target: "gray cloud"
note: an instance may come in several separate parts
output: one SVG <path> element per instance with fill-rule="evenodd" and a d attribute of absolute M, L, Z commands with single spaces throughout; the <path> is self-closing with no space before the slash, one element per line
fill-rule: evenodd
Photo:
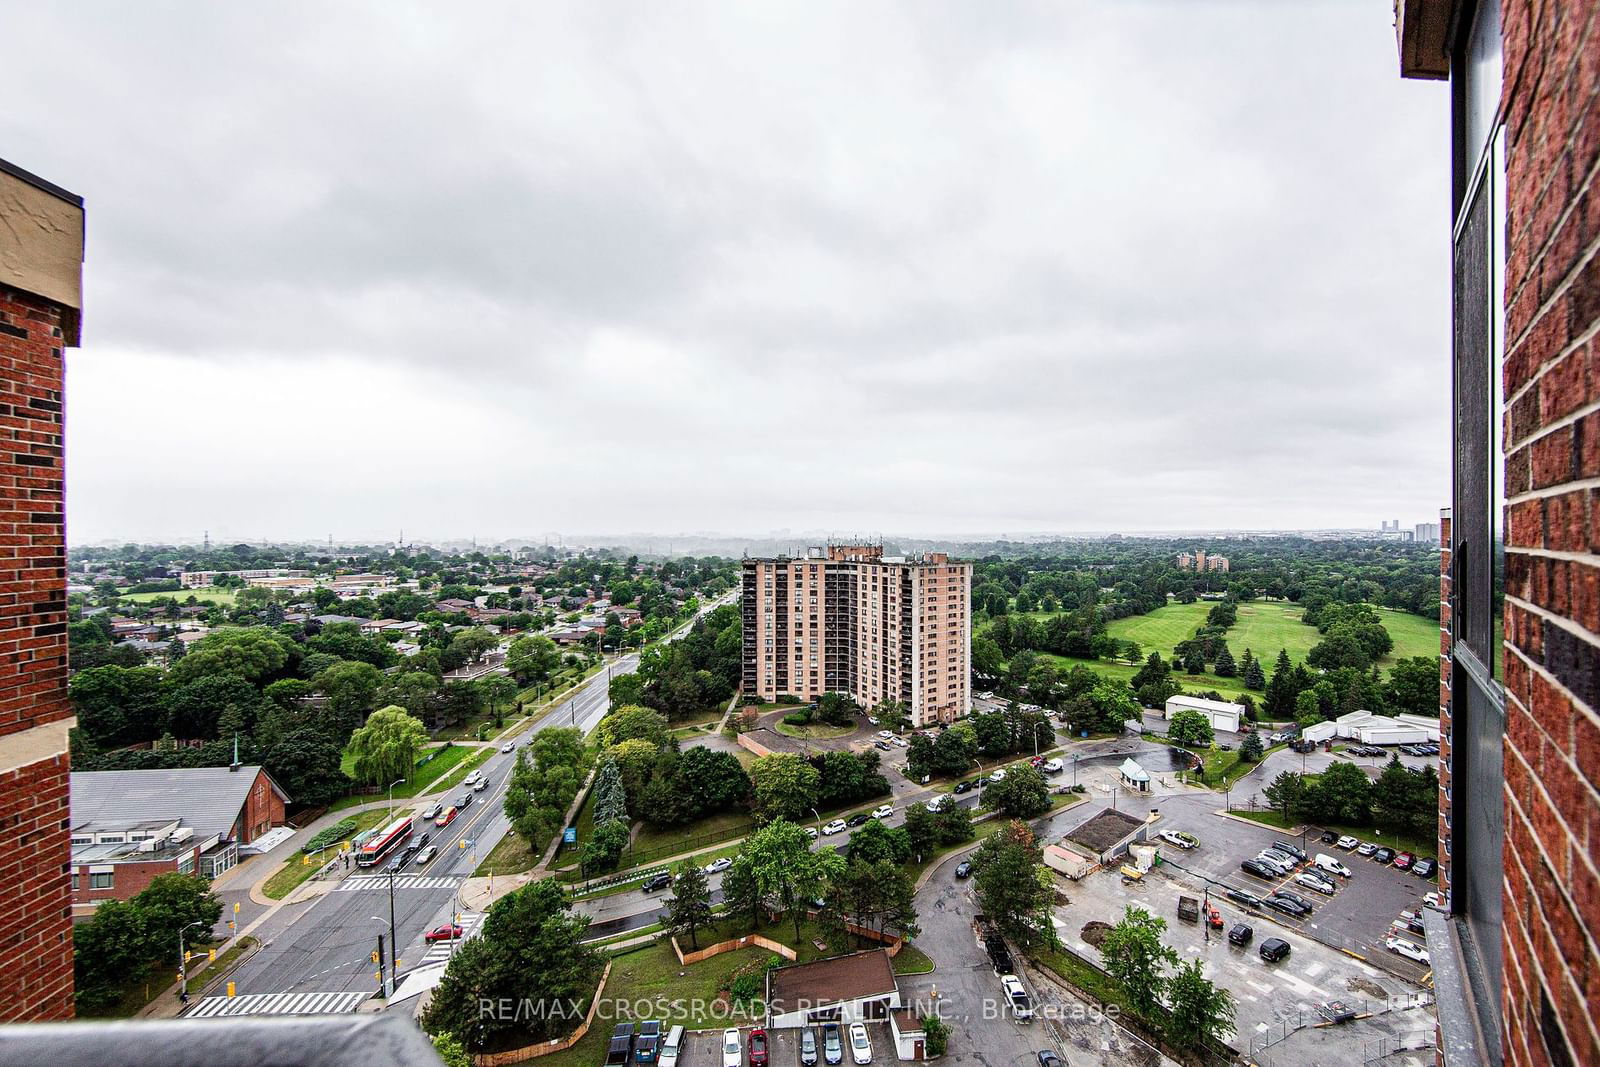
<path fill-rule="evenodd" d="M 1448 319 L 1444 91 L 1397 79 L 1389 19 L 1358 3 L 1169 3 L 1133 4 L 471 5 L 88 5 L 20 7 L 6 21 L 23 39 L 72 41 L 68 54 L 37 48 L 0 70 L 6 157 L 86 195 L 90 208 L 86 346 L 71 360 L 71 510 L 74 537 L 176 536 L 234 526 L 240 535 L 520 534 L 553 530 L 821 527 L 948 531 L 1350 524 L 1430 517 L 1447 494 Z"/>

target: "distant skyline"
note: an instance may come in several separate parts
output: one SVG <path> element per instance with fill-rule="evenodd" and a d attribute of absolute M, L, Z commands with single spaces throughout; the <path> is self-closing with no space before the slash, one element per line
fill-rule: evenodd
<path fill-rule="evenodd" d="M 538 531 L 877 527 L 950 532 L 1176 527 L 1319 528 L 1433 521 L 1449 493 L 1449 328 L 1447 94 L 1397 78 L 1390 12 L 1367 2 L 1136 4 L 525 5 L 308 7 L 25 5 L 7 14 L 17 39 L 72 41 L 70 52 L 26 48 L 0 68 L 0 95 L 29 104 L 0 113 L 5 158 L 87 198 L 84 347 L 68 354 L 68 531 L 72 541 L 335 536 L 393 538 L 402 527 L 495 539 Z"/>

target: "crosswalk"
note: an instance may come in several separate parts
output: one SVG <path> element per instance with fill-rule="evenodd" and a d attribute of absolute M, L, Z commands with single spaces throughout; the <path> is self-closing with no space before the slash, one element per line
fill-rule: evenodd
<path fill-rule="evenodd" d="M 417 965 L 420 967 L 448 960 L 452 953 L 450 941 L 431 943 Z M 463 912 L 458 924 L 463 928 L 462 940 L 475 935 L 485 913 L 477 912 Z"/>
<path fill-rule="evenodd" d="M 341 991 L 330 992 L 249 994 L 232 997 L 216 996 L 203 998 L 187 1013 L 186 1018 L 208 1018 L 253 1015 L 295 1015 L 338 1014 L 354 1012 L 361 1003 L 374 995 L 371 991 Z"/>
<path fill-rule="evenodd" d="M 395 876 L 393 883 L 395 890 L 412 889 L 455 889 L 462 883 L 462 878 L 445 876 L 434 877 L 417 875 Z M 351 875 L 335 886 L 335 892 L 345 892 L 371 890 L 387 890 L 389 886 L 389 878 L 385 875 Z"/>

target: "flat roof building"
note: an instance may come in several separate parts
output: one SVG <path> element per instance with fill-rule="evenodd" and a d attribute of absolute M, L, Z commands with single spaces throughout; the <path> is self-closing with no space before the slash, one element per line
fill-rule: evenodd
<path fill-rule="evenodd" d="M 970 711 L 971 564 L 952 561 L 943 552 L 916 556 L 885 556 L 880 545 L 832 545 L 808 550 L 805 556 L 745 560 L 743 574 L 743 689 L 746 696 L 769 701 L 788 693 L 810 701 L 829 691 L 847 694 L 868 709 L 891 700 L 903 703 L 914 725 L 952 721 Z"/>

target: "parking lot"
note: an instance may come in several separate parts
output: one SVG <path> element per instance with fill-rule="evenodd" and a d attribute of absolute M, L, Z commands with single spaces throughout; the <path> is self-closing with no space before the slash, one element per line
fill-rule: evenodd
<path fill-rule="evenodd" d="M 680 1067 L 722 1067 L 722 1029 L 689 1032 L 685 1037 L 685 1049 L 679 1060 Z M 799 1067 L 799 1029 L 772 1029 L 767 1031 L 769 1046 L 769 1061 L 772 1067 Z M 866 1026 L 872 1048 L 872 1065 L 887 1065 L 898 1063 L 892 1032 L 886 1022 L 867 1022 Z M 843 1033 L 840 1038 L 844 1044 L 842 1060 L 844 1067 L 855 1067 L 848 1041 L 848 1033 Z M 741 1044 L 745 1051 L 742 1060 L 744 1067 L 749 1067 L 748 1044 L 750 1026 L 740 1030 Z M 827 1067 L 821 1056 L 821 1025 L 815 1027 L 819 1052 L 818 1067 Z M 845 1024 L 841 1030 L 849 1030 Z"/>
<path fill-rule="evenodd" d="M 1339 999 L 1355 1011 L 1375 1013 L 1318 1039 L 1331 1059 L 1314 1058 L 1312 1062 L 1360 1062 L 1349 1053 L 1361 1043 L 1433 1026 L 1433 1019 L 1422 990 L 1410 982 L 1361 961 L 1298 930 L 1275 924 L 1257 913 L 1211 896 L 1223 919 L 1223 928 L 1214 931 L 1202 921 L 1184 921 L 1177 916 L 1177 897 L 1190 893 L 1190 886 L 1164 875 L 1165 865 L 1136 884 L 1126 886 L 1115 872 L 1101 871 L 1079 882 L 1059 881 L 1071 903 L 1053 910 L 1059 935 L 1070 948 L 1089 959 L 1099 961 L 1097 950 L 1084 940 L 1083 927 L 1091 921 L 1116 923 L 1127 905 L 1137 905 L 1168 922 L 1164 940 L 1185 960 L 1200 959 L 1206 977 L 1232 993 L 1236 1001 L 1237 1048 L 1248 1052 L 1254 1043 L 1300 1041 L 1311 1044 L 1311 1036 L 1297 1036 L 1298 1027 L 1314 1023 L 1318 1005 Z M 1290 955 L 1273 963 L 1259 955 L 1260 943 L 1274 936 L 1289 942 Z M 1226 932 L 1242 921 L 1253 929 L 1249 945 L 1231 944 Z"/>
<path fill-rule="evenodd" d="M 1287 840 L 1299 847 L 1301 838 L 1247 820 L 1218 815 L 1214 798 L 1200 797 L 1162 797 L 1156 829 L 1178 828 L 1198 837 L 1201 846 L 1185 852 L 1167 845 L 1162 851 L 1163 871 L 1200 893 L 1209 888 L 1214 898 L 1227 888 L 1242 889 L 1262 898 L 1285 886 L 1311 902 L 1312 914 L 1300 919 L 1265 908 L 1259 913 L 1263 919 L 1314 938 L 1330 946 L 1356 954 L 1401 977 L 1420 983 L 1430 968 L 1389 952 L 1384 943 L 1400 913 L 1422 908 L 1424 895 L 1437 887 L 1434 882 L 1320 842 L 1315 834 L 1307 834 L 1304 850 L 1312 856 L 1325 852 L 1344 863 L 1353 873 L 1349 880 L 1334 878 L 1336 892 L 1330 897 L 1294 883 L 1292 874 L 1267 881 L 1242 871 L 1239 865 L 1275 840 Z M 1421 935 L 1405 935 L 1420 944 Z"/>

